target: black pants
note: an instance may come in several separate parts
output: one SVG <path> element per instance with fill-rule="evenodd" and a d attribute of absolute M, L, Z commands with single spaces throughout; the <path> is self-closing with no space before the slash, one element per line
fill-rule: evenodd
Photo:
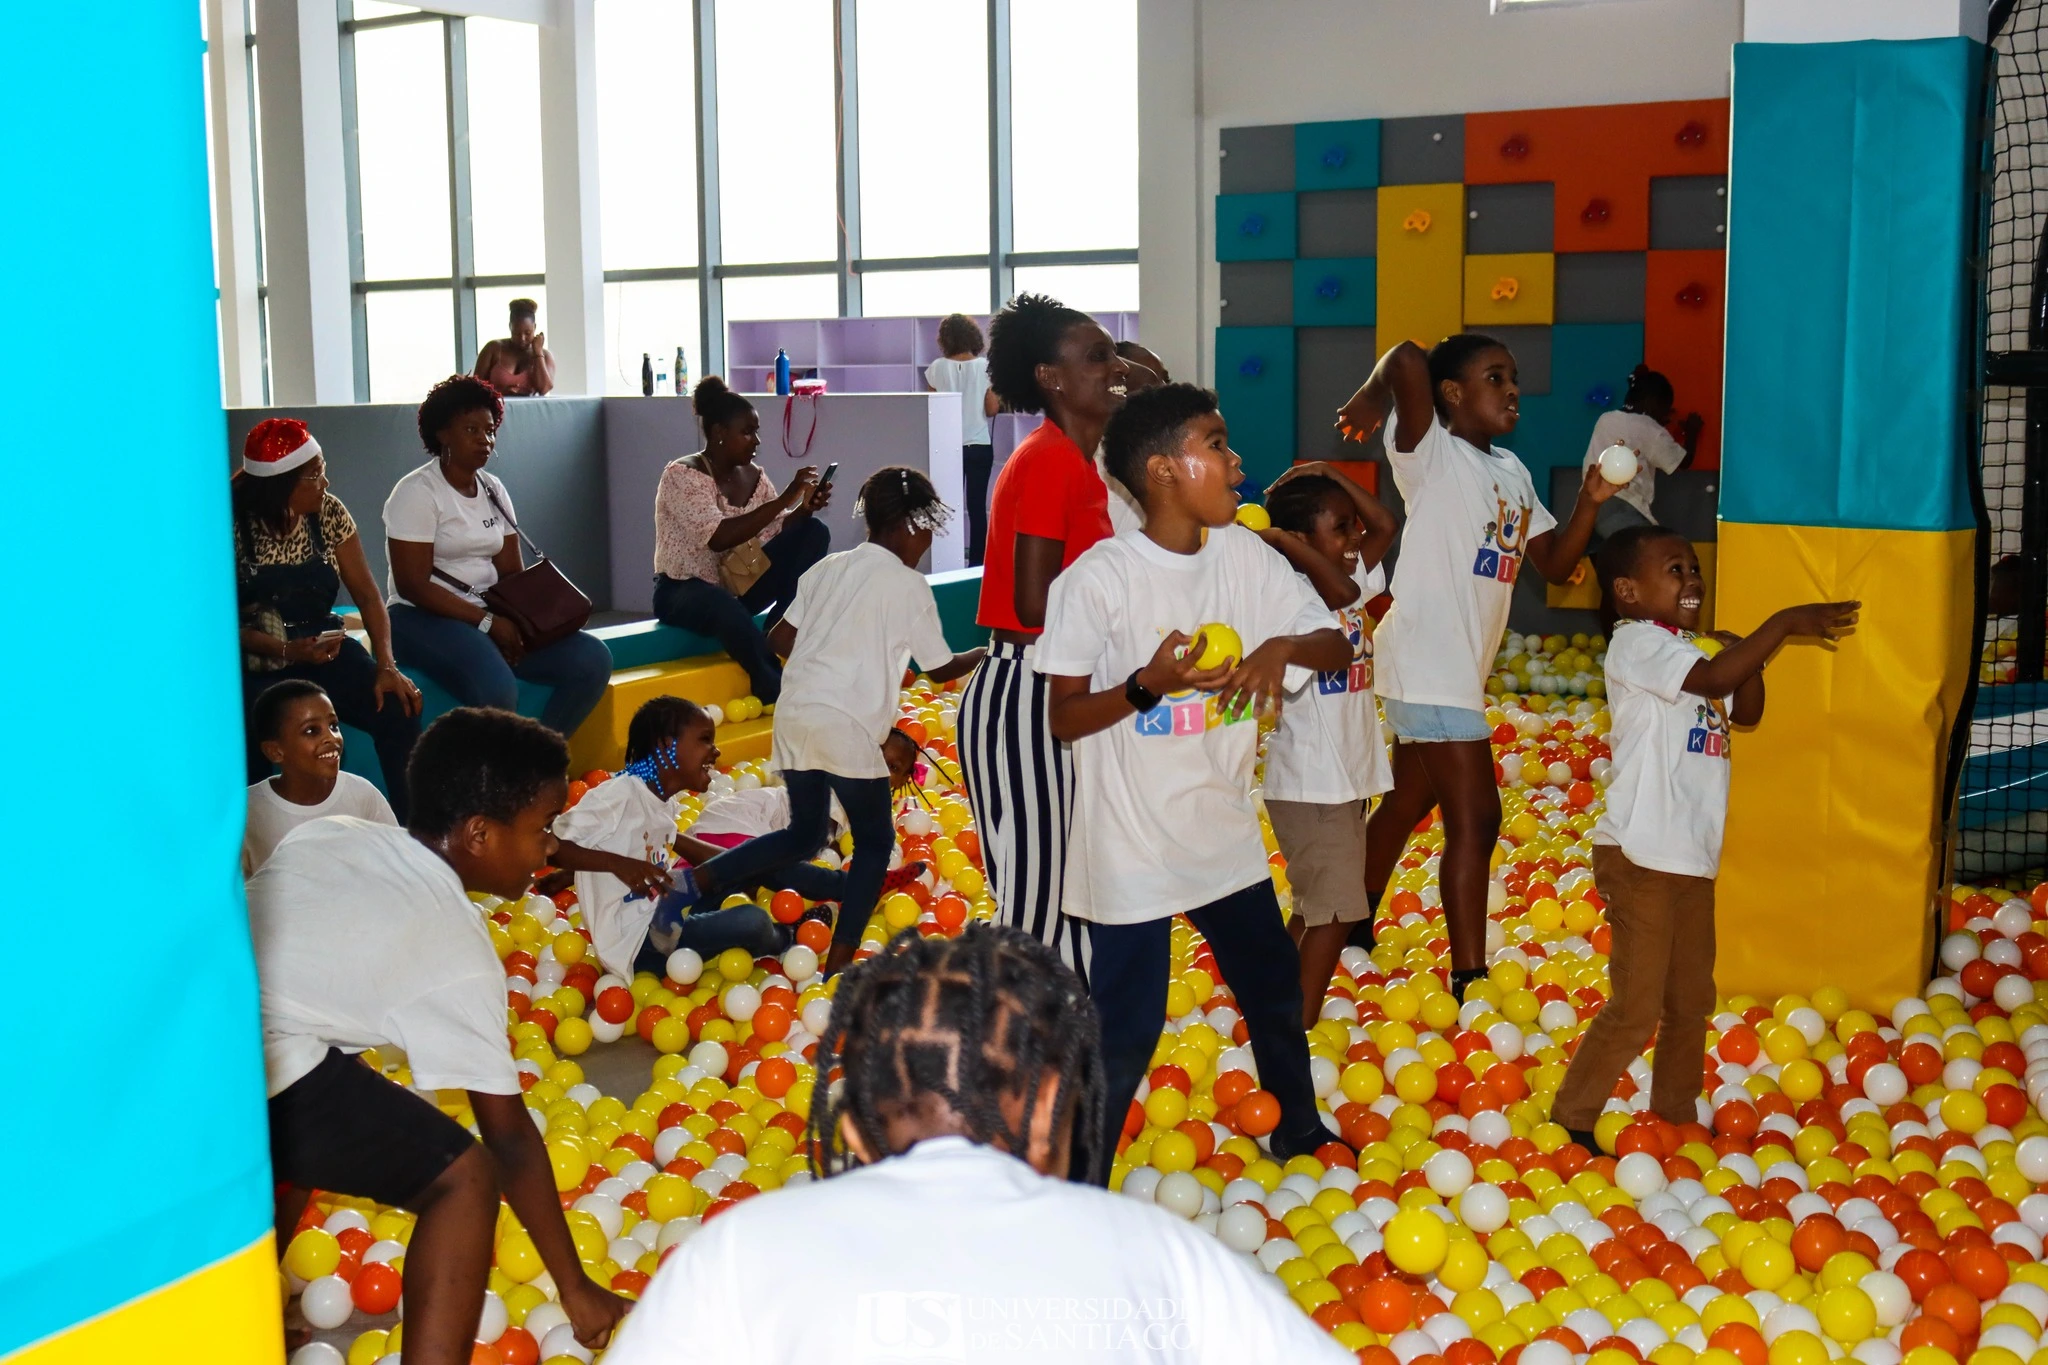
<path fill-rule="evenodd" d="M 753 694 L 766 703 L 778 700 L 782 669 L 768 645 L 764 629 L 753 621 L 756 613 L 768 611 L 767 628 L 773 627 L 793 600 L 799 578 L 829 552 L 829 529 L 813 515 L 790 524 L 762 547 L 772 566 L 740 597 L 716 583 L 656 575 L 653 602 L 655 614 L 663 623 L 717 638 L 726 653 L 748 673 Z"/>
<path fill-rule="evenodd" d="M 980 566 L 984 561 L 988 522 L 989 486 L 993 463 L 993 445 L 987 443 L 963 445 L 963 465 L 969 534 L 966 562 L 969 567 Z"/>
<path fill-rule="evenodd" d="M 243 674 L 247 774 L 250 786 L 271 776 L 272 766 L 260 749 L 261 738 L 254 733 L 253 712 L 256 699 L 270 686 L 289 679 L 309 680 L 326 690 L 342 723 L 369 733 L 382 767 L 386 797 L 401 825 L 407 818 L 406 770 L 421 729 L 419 716 L 408 715 L 396 697 L 379 698 L 373 691 L 378 669 L 370 653 L 353 639 L 344 640 L 336 657 L 325 663 L 293 663 L 276 670 Z"/>
<path fill-rule="evenodd" d="M 1246 1025 L 1261 1085 L 1282 1104 L 1281 1122 L 1273 1135 L 1275 1150 L 1311 1150 L 1325 1140 L 1310 1073 L 1310 1060 L 1302 1020 L 1299 955 L 1283 924 L 1272 881 L 1265 879 L 1186 914 L 1206 940 Z M 1089 990 L 1098 1014 L 1105 1071 L 1105 1150 L 1113 1153 L 1131 1103 L 1156 1046 L 1164 1020 L 1170 969 L 1171 916 L 1134 924 L 1090 924 Z"/>

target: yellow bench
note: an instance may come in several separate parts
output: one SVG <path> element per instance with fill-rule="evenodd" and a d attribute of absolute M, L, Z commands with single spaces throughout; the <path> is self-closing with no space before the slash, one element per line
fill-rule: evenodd
<path fill-rule="evenodd" d="M 703 705 L 724 705 L 751 692 L 746 671 L 724 655 L 707 655 L 616 670 L 600 703 L 570 739 L 571 769 L 579 774 L 595 768 L 615 770 L 623 760 L 628 727 L 635 712 L 646 702 L 663 694 L 683 697 Z M 764 717 L 743 722 L 722 724 L 716 731 L 722 762 L 768 757 L 771 749 L 771 718 Z"/>

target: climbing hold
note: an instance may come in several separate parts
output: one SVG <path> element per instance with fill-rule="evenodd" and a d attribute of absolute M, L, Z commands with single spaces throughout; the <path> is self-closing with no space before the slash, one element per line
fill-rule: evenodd
<path fill-rule="evenodd" d="M 1420 234 L 1428 231 L 1431 225 L 1432 217 L 1428 210 L 1418 209 L 1408 214 L 1403 221 L 1404 230 Z"/>
<path fill-rule="evenodd" d="M 1491 296 L 1494 301 L 1512 301 L 1517 297 L 1519 290 L 1519 281 L 1516 277 L 1502 276 L 1492 285 Z"/>
<path fill-rule="evenodd" d="M 1582 222 L 1591 225 L 1595 225 L 1607 222 L 1611 216 L 1611 204 L 1607 199 L 1596 197 L 1588 201 L 1581 213 Z"/>

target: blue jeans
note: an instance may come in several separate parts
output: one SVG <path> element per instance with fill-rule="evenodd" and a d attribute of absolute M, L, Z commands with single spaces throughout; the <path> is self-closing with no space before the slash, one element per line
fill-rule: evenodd
<path fill-rule="evenodd" d="M 746 670 L 753 694 L 766 703 L 778 700 L 782 667 L 768 646 L 765 630 L 754 622 L 755 614 L 768 612 L 767 628 L 776 625 L 794 597 L 798 579 L 830 550 L 830 531 L 814 515 L 787 524 L 782 532 L 762 546 L 772 565 L 743 595 L 736 596 L 719 584 L 698 579 L 676 579 L 656 574 L 653 601 L 656 615 L 662 623 L 716 638 L 729 656 Z"/>
<path fill-rule="evenodd" d="M 523 680 L 553 688 L 537 720 L 567 738 L 602 700 L 614 665 L 607 645 L 584 631 L 523 656 L 517 665 L 509 665 L 493 641 L 470 624 L 401 603 L 389 607 L 394 652 L 399 664 L 420 669 L 464 705 L 517 710 L 517 682 Z"/>
<path fill-rule="evenodd" d="M 895 836 L 888 778 L 849 778 L 819 770 L 784 771 L 783 777 L 790 796 L 791 818 L 787 827 L 749 841 L 697 866 L 698 883 L 711 885 L 717 893 L 780 881 L 807 896 L 811 894 L 790 875 L 825 846 L 830 830 L 830 798 L 836 794 L 845 813 L 854 842 L 853 856 L 844 873 L 839 913 L 834 930 L 835 943 L 857 946 L 882 889 Z"/>
<path fill-rule="evenodd" d="M 1483 712 L 1459 707 L 1424 703 L 1411 703 L 1383 696 L 1380 700 L 1388 725 L 1400 741 L 1412 743 L 1486 741 L 1493 732 Z"/>
<path fill-rule="evenodd" d="M 694 948 L 705 960 L 734 945 L 745 949 L 755 957 L 776 956 L 786 951 L 795 938 L 791 928 L 777 923 L 769 913 L 754 904 L 683 912 L 679 925 L 664 913 L 666 905 L 658 908 L 648 936 L 635 960 L 635 969 L 663 973 L 668 956 L 679 948 Z M 795 890 L 809 901 L 840 901 L 844 894 L 846 873 L 805 862 L 774 869 L 759 877 L 753 885 Z M 742 883 L 726 882 L 718 895 L 751 889 Z M 674 928 L 663 931 L 664 919 Z"/>

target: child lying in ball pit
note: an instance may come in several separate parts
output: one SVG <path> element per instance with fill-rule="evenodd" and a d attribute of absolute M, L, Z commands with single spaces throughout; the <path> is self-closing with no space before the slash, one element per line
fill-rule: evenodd
<path fill-rule="evenodd" d="M 1705 589 L 1696 552 L 1682 536 L 1657 526 L 1630 526 L 1609 537 L 1595 559 L 1604 598 L 1618 618 L 1605 660 L 1613 756 L 1604 811 L 1592 832 L 1594 874 L 1612 932 L 1612 997 L 1586 1030 L 1553 1104 L 1552 1117 L 1589 1151 L 1598 1152 L 1594 1126 L 1618 1078 L 1655 1032 L 1657 1040 L 1649 1107 L 1675 1125 L 1696 1121 L 1707 1024 L 1714 1000 L 1714 897 L 1729 788 L 1729 726 L 1757 724 L 1765 703 L 1762 669 L 1785 640 L 1801 636 L 1833 640 L 1854 625 L 1860 602 L 1811 603 L 1779 610 L 1746 639 L 1724 632 L 1695 636 Z"/>
<path fill-rule="evenodd" d="M 507 1041 L 505 973 L 469 891 L 518 898 L 555 849 L 550 826 L 566 804 L 567 747 L 555 732 L 509 712 L 463 707 L 441 717 L 423 734 L 411 758 L 409 824 L 404 830 L 343 816 L 315 821 L 282 843 L 248 884 L 248 913 L 260 980 L 271 1158 L 280 1191 L 277 1225 L 282 1246 L 313 1189 L 373 1199 L 417 1213 L 403 1289 L 406 1359 L 446 1362 L 470 1360 L 503 1196 L 531 1238 L 581 1343 L 601 1348 L 629 1305 L 586 1275 L 563 1214 L 548 1153 L 531 1118 Z M 481 1141 L 428 1100 L 361 1063 L 356 1053 L 396 1045 L 408 1056 L 414 1088 L 465 1090 Z"/>
<path fill-rule="evenodd" d="M 1279 712 L 1282 692 L 1307 685 L 1310 671 L 1349 668 L 1353 649 L 1312 587 L 1250 530 L 1233 524 L 1242 472 L 1212 392 L 1176 383 L 1133 394 L 1110 421 L 1104 440 L 1109 467 L 1145 506 L 1145 527 L 1093 545 L 1054 581 L 1033 666 L 1048 679 L 1052 734 L 1073 745 L 1076 793 L 1065 878 L 1063 912 L 1088 924 L 1090 989 L 1100 1018 L 1108 1089 L 1107 1143 L 1114 1144 L 1157 1042 L 1168 993 L 1172 918 L 1183 913 L 1204 936 L 1239 1003 L 1262 1083 L 1279 1102 L 1281 1117 L 1269 1140 L 1276 1158 L 1312 1153 L 1333 1139 L 1318 1113 L 1303 1028 L 1299 955 L 1282 922 L 1251 791 L 1257 732 L 1250 710 Z M 1203 666 L 1203 622 L 1219 623 L 1238 634 L 1243 656 Z"/>
<path fill-rule="evenodd" d="M 557 867 L 574 873 L 576 892 L 603 967 L 629 979 L 637 969 L 661 973 L 672 953 L 687 947 L 706 959 L 733 946 L 757 956 L 778 955 L 789 947 L 793 931 L 755 904 L 695 911 L 716 895 L 761 886 L 793 890 L 808 900 L 839 902 L 845 895 L 846 873 L 799 860 L 770 867 L 749 881 L 722 881 L 710 861 L 788 824 L 788 796 L 780 787 L 733 793 L 709 801 L 687 833 L 677 833 L 678 796 L 708 790 L 719 756 L 712 719 L 701 707 L 687 699 L 662 695 L 643 704 L 629 724 L 625 768 L 592 788 L 556 821 Z M 893 783 L 907 779 L 916 751 L 905 735 L 883 748 Z M 914 862 L 889 874 L 898 885 L 923 873 L 925 865 Z"/>
<path fill-rule="evenodd" d="M 734 1205 L 668 1255 L 606 1359 L 607 1365 L 749 1365 L 753 1362 L 919 1359 L 993 1361 L 1335 1364 L 1353 1358 L 1244 1258 L 1164 1209 L 1063 1178 L 1099 1175 L 1108 1153 L 1090 1148 L 1104 1104 L 1102 1069 L 1088 996 L 1076 975 L 1036 938 L 1005 926 L 972 925 L 957 940 L 906 932 L 844 976 L 816 1060 L 821 1077 L 840 1067 L 843 1081 L 817 1094 L 809 1131 L 830 1178 Z M 1173 1197 L 1201 1202 L 1201 1187 L 1186 1173 L 1171 1176 Z M 801 1306 L 789 1302 L 792 1273 L 801 1276 Z"/>

